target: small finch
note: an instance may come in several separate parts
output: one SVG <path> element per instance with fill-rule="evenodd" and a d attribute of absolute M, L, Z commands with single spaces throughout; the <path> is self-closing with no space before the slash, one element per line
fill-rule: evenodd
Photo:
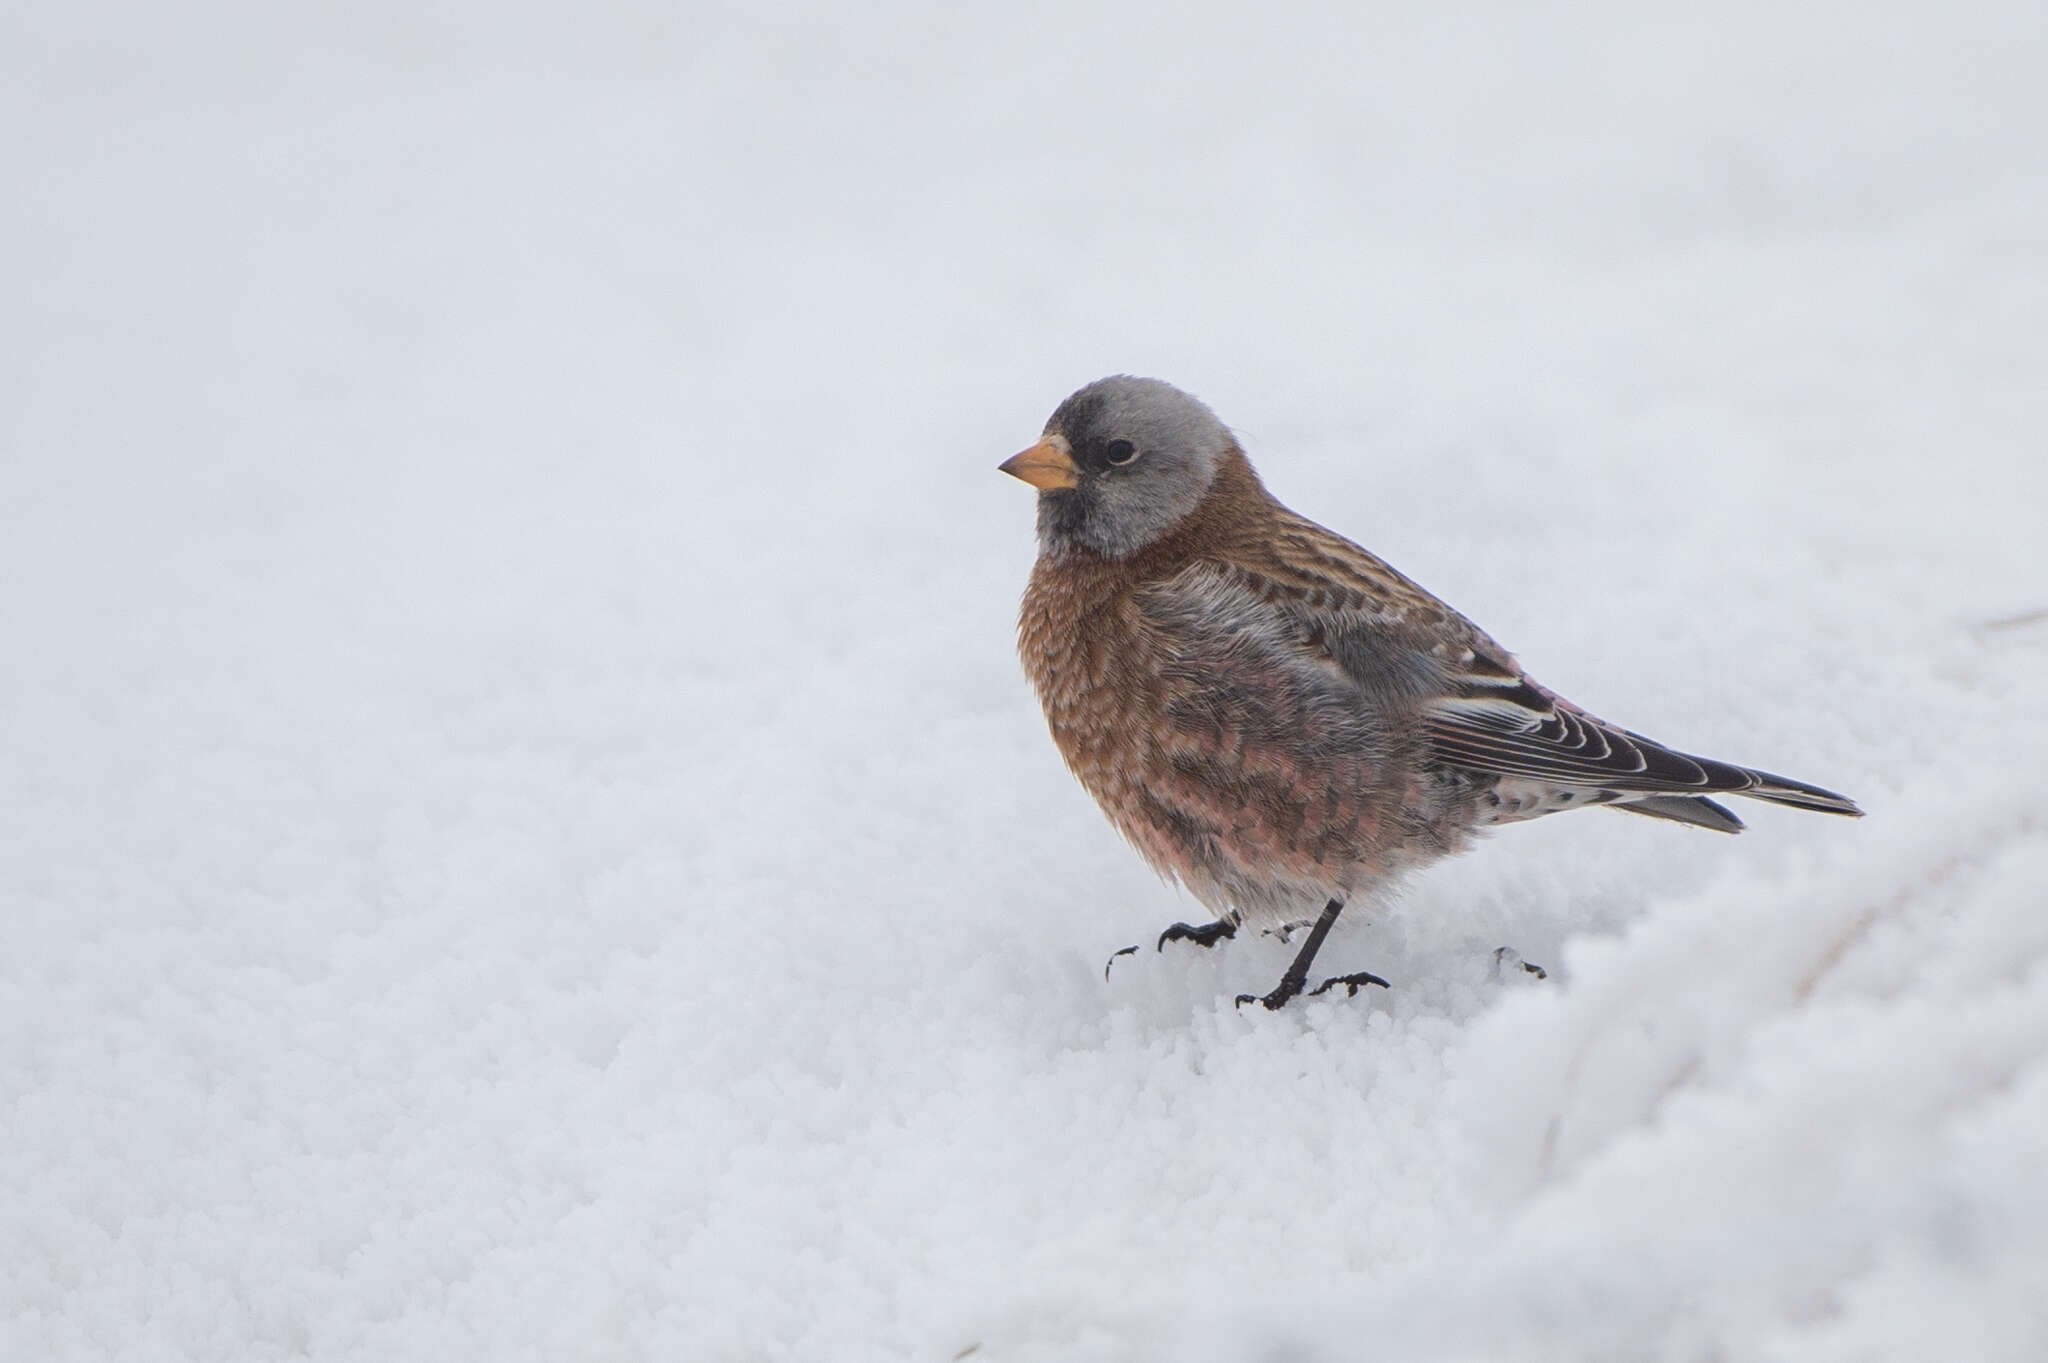
<path fill-rule="evenodd" d="M 1200 927 L 1176 923 L 1159 938 L 1213 945 L 1245 923 L 1274 930 L 1312 923 L 1307 939 L 1276 988 L 1252 1000 L 1276 1009 L 1301 992 L 1317 951 L 1346 903 L 1465 847 L 1479 829 L 1596 805 L 1733 834 L 1743 823 L 1708 794 L 1731 794 L 1829 814 L 1861 815 L 1852 800 L 1809 784 L 1673 750 L 1592 716 L 1529 679 L 1509 653 L 1454 610 L 1357 545 L 1284 507 L 1268 493 L 1230 432 L 1201 401 L 1159 380 L 1118 375 L 1084 386 L 1057 407 L 1038 442 L 1000 467 L 1038 489 L 1038 557 L 1021 607 L 1019 651 L 1063 758 L 1115 826 L 1159 872 L 1183 884 L 1217 919 Z M 1322 982 L 1350 988 L 1386 982 L 1362 971 Z"/>

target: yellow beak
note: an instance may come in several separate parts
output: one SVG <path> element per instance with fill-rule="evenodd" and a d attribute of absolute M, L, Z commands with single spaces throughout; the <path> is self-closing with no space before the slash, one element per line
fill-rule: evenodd
<path fill-rule="evenodd" d="M 1010 458 L 998 466 L 1000 470 L 1041 490 L 1073 488 L 1078 484 L 1078 469 L 1071 455 L 1070 446 L 1064 437 L 1052 434 L 1038 444 Z"/>

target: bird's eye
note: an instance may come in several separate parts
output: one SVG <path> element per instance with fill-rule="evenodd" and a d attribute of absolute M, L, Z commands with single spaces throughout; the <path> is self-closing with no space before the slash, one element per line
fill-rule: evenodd
<path fill-rule="evenodd" d="M 1131 463 L 1137 456 L 1137 450 L 1132 441 L 1124 439 L 1117 439 L 1108 443 L 1104 449 L 1104 458 L 1107 463 L 1114 466 L 1121 466 Z"/>

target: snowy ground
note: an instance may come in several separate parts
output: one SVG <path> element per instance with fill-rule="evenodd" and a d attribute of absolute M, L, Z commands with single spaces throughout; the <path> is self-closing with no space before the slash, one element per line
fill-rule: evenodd
<path fill-rule="evenodd" d="M 1162 1360 L 2023 1360 L 2048 1356 L 2047 622 L 1986 625 L 2047 608 L 2048 14 L 2037 2 L 1836 6 L 929 7 L 399 4 L 30 4 L 0 23 L 0 1124 L 0 1359 Z M 1389 975 L 1391 993 L 1240 1015 L 1230 996 L 1273 983 L 1289 949 L 1267 941 L 1101 962 L 1194 909 L 1143 870 L 1061 769 L 1010 650 L 1031 545 L 1029 491 L 994 472 L 1073 386 L 1119 369 L 1168 377 L 1211 400 L 1289 502 L 1365 542 L 1482 621 L 1548 683 L 1632 728 L 1852 792 L 1871 812 L 1860 824 L 1756 807 L 1739 840 L 1593 813 L 1510 830 L 1331 939 L 1325 962 Z M 1547 985 L 1489 977 L 1502 942 L 1553 968 Z"/>

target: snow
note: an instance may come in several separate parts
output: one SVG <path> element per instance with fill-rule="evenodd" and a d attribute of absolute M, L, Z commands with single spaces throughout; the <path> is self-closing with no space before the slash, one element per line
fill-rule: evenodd
<path fill-rule="evenodd" d="M 25 1359 L 1767 1360 L 2036 1359 L 2048 1354 L 2048 849 L 2044 664 L 2048 607 L 2046 18 L 2039 4 L 1024 7 L 205 3 L 13 6 L 0 21 L 0 297 L 0 1358 Z M 1271 940 L 1150 952 L 1158 929 L 1198 908 L 1155 882 L 1063 771 L 1012 656 L 1013 613 L 1032 551 L 1029 491 L 994 473 L 1072 387 L 1116 370 L 1162 375 L 1212 403 L 1289 504 L 1359 539 L 1466 611 L 1575 701 L 1670 742 L 1846 790 L 1871 811 L 1859 824 L 1755 806 L 1738 840 L 1590 812 L 1508 830 L 1332 936 L 1323 964 L 1386 974 L 1393 990 L 1240 1014 L 1231 996 L 1271 987 L 1291 949 Z M 1551 973 L 1496 978 L 1503 943 Z"/>

